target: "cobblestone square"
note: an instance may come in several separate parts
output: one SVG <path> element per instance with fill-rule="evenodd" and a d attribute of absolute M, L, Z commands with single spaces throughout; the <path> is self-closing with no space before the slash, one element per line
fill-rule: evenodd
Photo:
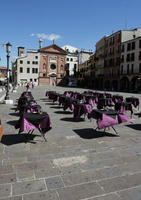
<path fill-rule="evenodd" d="M 0 200 L 46 200 L 133 200 L 141 200 L 141 134 L 141 120 L 138 116 L 133 114 L 132 123 L 124 123 L 114 126 L 120 136 L 116 136 L 112 129 L 105 132 L 101 131 L 95 131 L 96 125 L 96 121 L 87 119 L 79 121 L 73 121 L 73 114 L 69 109 L 65 111 L 56 103 L 49 101 L 45 95 L 47 91 L 56 91 L 62 94 L 67 90 L 82 92 L 88 89 L 74 88 L 69 88 L 53 86 L 38 86 L 31 90 L 33 96 L 37 102 L 42 108 L 42 110 L 48 113 L 50 117 L 53 128 L 46 133 L 47 142 L 44 141 L 38 130 L 34 131 L 32 141 L 27 141 L 25 138 L 26 133 L 22 133 L 18 136 L 18 131 L 14 126 L 19 118 L 15 111 L 17 101 L 21 94 L 27 88 L 23 87 L 19 87 L 15 93 L 10 92 L 10 96 L 14 103 L 13 105 L 0 104 L 0 117 L 4 131 L 4 135 L 0 144 Z M 141 94 L 118 93 L 125 97 L 134 95 L 139 98 L 141 103 Z M 138 113 L 140 109 L 134 109 L 134 113 Z M 130 111 L 126 114 L 130 117 Z M 110 92 L 116 94 L 118 92 Z"/>

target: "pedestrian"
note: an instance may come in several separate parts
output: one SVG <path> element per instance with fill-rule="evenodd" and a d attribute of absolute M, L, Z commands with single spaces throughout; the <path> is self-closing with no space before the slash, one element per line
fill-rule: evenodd
<path fill-rule="evenodd" d="M 34 82 L 32 80 L 32 90 L 34 87 Z"/>
<path fill-rule="evenodd" d="M 27 90 L 27 92 L 30 88 L 30 83 L 28 82 L 26 86 Z"/>

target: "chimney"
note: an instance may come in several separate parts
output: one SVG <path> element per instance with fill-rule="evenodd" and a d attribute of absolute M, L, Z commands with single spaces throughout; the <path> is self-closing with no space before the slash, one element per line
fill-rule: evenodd
<path fill-rule="evenodd" d="M 40 38 L 39 43 L 39 49 L 43 48 L 42 47 L 42 40 Z"/>
<path fill-rule="evenodd" d="M 20 55 L 24 54 L 24 47 L 18 47 L 18 56 L 22 56 Z"/>
<path fill-rule="evenodd" d="M 53 39 L 53 46 L 55 43 L 55 39 Z"/>

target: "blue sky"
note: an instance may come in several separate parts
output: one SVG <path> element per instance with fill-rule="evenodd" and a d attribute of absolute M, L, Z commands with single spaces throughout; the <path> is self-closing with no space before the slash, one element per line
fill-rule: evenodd
<path fill-rule="evenodd" d="M 30 49 L 38 49 L 39 45 L 38 41 L 41 36 L 43 39 L 43 47 L 53 44 L 51 40 L 54 36 L 56 39 L 55 43 L 59 46 L 63 46 L 67 44 L 76 47 L 80 49 L 83 48 L 83 49 L 95 51 L 95 45 L 97 41 L 101 39 L 105 35 L 110 35 L 114 31 L 131 29 L 141 27 L 141 0 L 72 0 L 25 0 L 21 1 L 17 0 L 0 0 L 0 44 L 4 44 L 9 41 L 12 45 L 11 60 L 13 56 L 17 56 L 17 46 L 24 46 L 25 50 Z M 0 46 L 0 66 L 6 66 L 6 51 L 4 47 Z"/>

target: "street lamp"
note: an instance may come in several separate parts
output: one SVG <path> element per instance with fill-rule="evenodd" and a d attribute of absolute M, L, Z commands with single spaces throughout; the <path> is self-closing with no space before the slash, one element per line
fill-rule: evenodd
<path fill-rule="evenodd" d="M 9 53 L 10 55 L 12 45 L 8 42 L 6 45 L 7 59 L 7 82 L 6 93 L 5 100 L 9 100 L 10 99 L 9 96 L 9 60 L 10 56 Z"/>

